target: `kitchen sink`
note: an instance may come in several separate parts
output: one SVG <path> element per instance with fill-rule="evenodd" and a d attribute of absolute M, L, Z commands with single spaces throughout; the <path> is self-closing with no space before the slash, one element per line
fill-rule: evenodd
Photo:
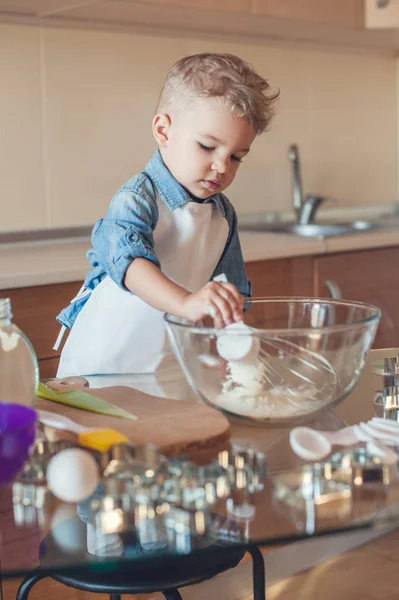
<path fill-rule="evenodd" d="M 374 230 L 399 228 L 399 219 L 396 215 L 392 218 L 388 219 L 368 220 L 363 220 L 327 222 L 322 222 L 306 224 L 301 224 L 291 221 L 268 221 L 260 215 L 252 215 L 252 219 L 247 214 L 244 219 L 239 219 L 239 231 L 281 233 L 295 235 L 303 237 L 320 238 L 347 235 Z"/>

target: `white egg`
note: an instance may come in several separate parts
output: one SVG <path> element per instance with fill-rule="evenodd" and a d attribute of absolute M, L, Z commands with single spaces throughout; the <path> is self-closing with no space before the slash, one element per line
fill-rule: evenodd
<path fill-rule="evenodd" d="M 253 329 L 248 326 L 242 322 L 233 323 L 225 327 L 218 336 L 216 344 L 219 355 L 224 359 L 228 361 L 236 361 L 246 359 L 256 360 L 260 347 L 259 339 L 253 333 Z"/>
<path fill-rule="evenodd" d="M 51 491 L 56 497 L 65 502 L 75 503 L 84 500 L 94 492 L 99 482 L 99 476 L 97 463 L 91 454 L 79 448 L 70 448 L 57 453 L 51 460 L 47 468 L 47 480 L 48 486 Z"/>

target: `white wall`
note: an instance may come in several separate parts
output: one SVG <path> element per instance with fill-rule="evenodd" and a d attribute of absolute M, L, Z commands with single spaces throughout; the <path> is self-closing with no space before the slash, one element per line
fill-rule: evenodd
<path fill-rule="evenodd" d="M 395 202 L 397 198 L 397 64 L 393 58 L 272 46 L 248 45 L 223 42 L 141 36 L 130 34 L 54 29 L 1 25 L 0 30 L 0 184 L 1 230 L 29 229 L 92 223 L 103 214 L 112 195 L 123 182 L 144 167 L 154 148 L 151 132 L 151 121 L 160 88 L 170 64 L 185 54 L 208 50 L 233 52 L 248 60 L 281 91 L 280 109 L 271 130 L 256 141 L 250 156 L 244 162 L 229 195 L 239 211 L 281 210 L 290 208 L 290 169 L 287 157 L 287 146 L 294 141 L 300 145 L 305 191 L 335 196 L 343 206 Z"/>

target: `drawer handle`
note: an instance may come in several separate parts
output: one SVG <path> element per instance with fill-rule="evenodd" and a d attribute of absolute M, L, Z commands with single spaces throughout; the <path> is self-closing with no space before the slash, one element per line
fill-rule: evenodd
<path fill-rule="evenodd" d="M 336 300 L 342 299 L 342 293 L 340 288 L 337 283 L 333 280 L 325 280 L 325 285 L 332 299 L 338 299 Z"/>

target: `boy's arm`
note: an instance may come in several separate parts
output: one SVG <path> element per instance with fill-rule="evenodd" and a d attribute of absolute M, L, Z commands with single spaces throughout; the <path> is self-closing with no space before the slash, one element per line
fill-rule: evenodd
<path fill-rule="evenodd" d="M 148 260 L 141 258 L 136 258 L 127 269 L 124 281 L 126 288 L 150 305 L 163 312 L 167 312 L 179 317 L 184 317 L 194 321 L 201 319 L 208 315 L 214 318 L 216 326 L 221 326 L 229 324 L 242 318 L 242 299 L 237 289 L 231 283 L 210 282 L 195 293 L 190 292 L 175 283 L 165 276 L 159 268 Z"/>
<path fill-rule="evenodd" d="M 99 265 L 112 280 L 120 287 L 126 291 L 124 281 L 126 270 L 134 259 L 140 257 L 145 259 L 160 267 L 160 263 L 155 251 L 153 233 L 158 221 L 158 208 L 155 200 L 151 195 L 142 190 L 138 191 L 123 187 L 112 199 L 105 217 L 97 222 L 93 230 L 91 239 L 93 248 L 87 254 L 87 258 L 94 268 Z"/>
<path fill-rule="evenodd" d="M 182 316 L 182 307 L 189 292 L 169 279 L 158 267 L 146 259 L 140 258 L 136 258 L 127 268 L 124 280 L 124 284 L 127 289 L 155 308 L 178 316 Z"/>

